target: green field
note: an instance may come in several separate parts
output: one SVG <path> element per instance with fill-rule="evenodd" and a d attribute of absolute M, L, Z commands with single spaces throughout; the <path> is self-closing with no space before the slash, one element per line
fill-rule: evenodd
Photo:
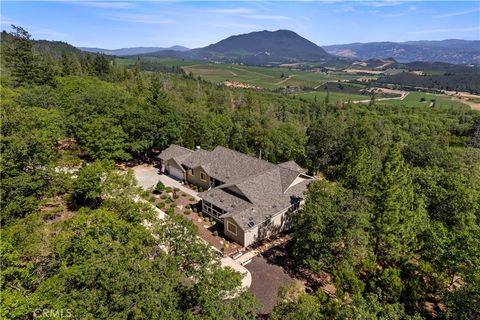
<path fill-rule="evenodd" d="M 344 102 L 360 100 L 366 100 L 370 99 L 370 95 L 364 95 L 347 93 L 335 92 L 329 92 L 329 99 L 330 103 L 335 103 L 338 101 L 342 101 Z M 297 95 L 298 97 L 313 101 L 316 97 L 317 101 L 324 101 L 328 93 L 324 91 L 313 91 L 311 92 L 301 93 Z"/>
<path fill-rule="evenodd" d="M 416 107 L 421 106 L 430 106 L 431 102 L 431 99 L 435 99 L 435 106 L 441 106 L 450 107 L 448 106 L 457 107 L 469 107 L 461 102 L 452 100 L 448 97 L 443 95 L 424 93 L 425 92 L 410 92 L 407 97 L 404 98 L 404 100 L 394 100 L 396 99 L 385 101 L 378 101 L 377 104 L 383 104 L 403 106 L 412 106 Z M 426 101 L 420 101 L 423 97 Z"/>
<path fill-rule="evenodd" d="M 304 71 L 278 67 L 263 67 L 249 66 L 230 64 L 218 64 L 195 61 L 166 58 L 147 58 L 141 58 L 142 61 L 156 64 L 160 66 L 168 67 L 181 66 L 186 73 L 191 73 L 204 79 L 216 83 L 227 81 L 225 80 L 234 81 L 259 87 L 269 89 L 273 89 L 285 87 L 305 87 L 314 88 L 327 82 L 341 80 L 354 80 L 362 77 L 358 75 L 348 74 L 341 72 L 333 72 L 329 73 Z M 118 58 L 115 63 L 125 66 L 132 66 L 136 63 L 137 59 Z"/>

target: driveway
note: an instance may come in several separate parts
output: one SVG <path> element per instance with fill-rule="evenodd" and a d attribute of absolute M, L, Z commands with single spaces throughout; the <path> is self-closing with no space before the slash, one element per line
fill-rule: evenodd
<path fill-rule="evenodd" d="M 151 187 L 155 187 L 160 180 L 165 186 L 169 186 L 173 188 L 178 188 L 183 192 L 190 195 L 197 200 L 201 200 L 198 196 L 198 192 L 186 187 L 180 182 L 166 175 L 160 173 L 158 169 L 151 165 L 142 165 L 131 168 L 132 169 L 137 180 L 138 185 L 146 189 Z"/>
<path fill-rule="evenodd" d="M 250 290 L 262 305 L 260 312 L 260 314 L 267 314 L 272 311 L 277 302 L 278 289 L 282 286 L 287 286 L 296 284 L 297 282 L 286 273 L 282 267 L 269 263 L 266 259 L 261 256 L 255 256 L 250 263 L 244 266 L 250 271 L 252 278 L 252 283 Z"/>

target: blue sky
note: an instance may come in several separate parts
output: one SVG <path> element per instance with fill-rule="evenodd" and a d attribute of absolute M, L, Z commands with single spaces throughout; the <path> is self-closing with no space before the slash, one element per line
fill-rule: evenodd
<path fill-rule="evenodd" d="M 1 19 L 2 29 L 9 29 L 10 24 L 20 25 L 28 29 L 35 39 L 62 40 L 77 46 L 101 47 L 110 49 L 123 47 L 184 45 L 191 48 L 204 46 L 218 41 L 231 35 L 261 30 L 290 29 L 319 45 L 379 41 L 438 40 L 453 38 L 468 39 L 480 39 L 480 1 L 338 1 L 334 0 L 324 1 L 278 2 L 254 1 L 195 1 L 191 2 L 181 1 L 170 2 L 162 1 L 62 1 L 1 1 Z"/>

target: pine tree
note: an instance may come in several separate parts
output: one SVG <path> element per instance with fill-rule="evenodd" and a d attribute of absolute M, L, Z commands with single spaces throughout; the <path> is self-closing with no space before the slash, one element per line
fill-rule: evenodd
<path fill-rule="evenodd" d="M 19 26 L 12 25 L 13 32 L 9 33 L 10 37 L 6 39 L 5 44 L 2 49 L 6 64 L 10 71 L 12 79 L 13 85 L 16 86 L 28 85 L 34 83 L 36 78 L 37 64 L 37 60 L 33 53 L 32 48 L 33 47 L 30 34 L 26 30 Z"/>

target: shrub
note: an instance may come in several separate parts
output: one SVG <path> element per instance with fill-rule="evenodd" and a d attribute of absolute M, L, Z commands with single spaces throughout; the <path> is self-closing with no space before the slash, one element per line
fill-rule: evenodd
<path fill-rule="evenodd" d="M 167 198 L 165 201 L 165 203 L 170 203 L 173 201 L 171 199 Z"/>
<path fill-rule="evenodd" d="M 150 196 L 148 200 L 150 202 L 155 202 L 155 200 L 156 200 L 154 196 Z"/>
<path fill-rule="evenodd" d="M 187 197 L 187 194 L 183 192 L 181 194 L 182 197 Z"/>
<path fill-rule="evenodd" d="M 213 230 L 213 235 L 216 236 L 218 236 L 218 232 L 216 229 L 214 232 Z"/>
<path fill-rule="evenodd" d="M 173 191 L 177 192 L 181 190 L 180 189 L 175 187 L 174 189 L 173 187 Z"/>
<path fill-rule="evenodd" d="M 203 188 L 201 187 L 199 187 L 198 190 L 199 192 L 203 192 Z"/>
<path fill-rule="evenodd" d="M 179 197 L 179 195 L 178 194 L 174 194 L 173 197 L 174 199 L 178 199 Z"/>
<path fill-rule="evenodd" d="M 161 202 L 157 204 L 157 208 L 161 209 L 165 207 L 165 203 L 163 202 Z"/>
<path fill-rule="evenodd" d="M 162 194 L 160 198 L 162 199 L 166 199 L 169 197 L 165 194 Z"/>
<path fill-rule="evenodd" d="M 174 214 L 174 209 L 175 208 L 171 207 L 167 209 L 167 214 L 171 215 Z"/>
<path fill-rule="evenodd" d="M 195 201 L 195 198 L 191 197 L 187 200 L 191 201 Z"/>
<path fill-rule="evenodd" d="M 160 181 L 156 184 L 155 189 L 155 191 L 159 193 L 163 191 L 164 189 L 165 191 L 165 185 Z"/>
<path fill-rule="evenodd" d="M 185 210 L 184 209 L 184 214 L 187 215 L 191 214 L 191 210 L 187 210 L 189 209 Z"/>
<path fill-rule="evenodd" d="M 190 203 L 189 205 L 188 203 L 185 207 L 186 209 L 190 209 L 191 207 Z"/>
<path fill-rule="evenodd" d="M 196 207 L 193 207 L 193 212 L 197 212 L 198 211 Z"/>
<path fill-rule="evenodd" d="M 168 187 L 165 188 L 166 193 L 167 192 L 171 192 L 172 190 L 172 188 L 168 186 Z"/>

